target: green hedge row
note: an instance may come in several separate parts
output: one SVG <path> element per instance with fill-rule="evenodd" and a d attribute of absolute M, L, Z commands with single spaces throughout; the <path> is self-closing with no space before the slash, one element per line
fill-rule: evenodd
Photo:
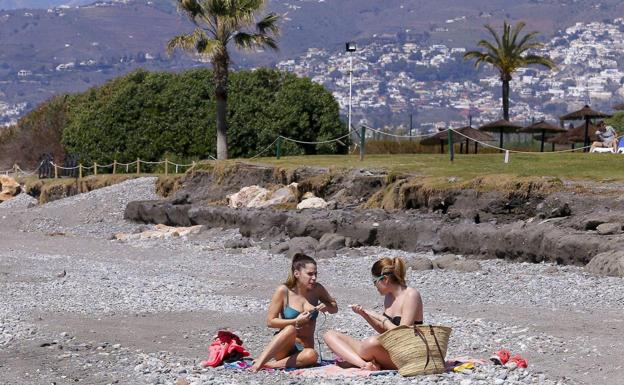
<path fill-rule="evenodd" d="M 196 158 L 205 159 L 216 153 L 216 123 L 212 71 L 207 69 L 197 69 L 178 73 L 138 70 L 80 94 L 69 95 L 49 101 L 66 115 L 63 120 L 56 117 L 56 121 L 62 121 L 62 144 L 66 152 L 80 155 L 82 162 L 108 163 L 115 159 L 121 162 L 129 162 L 138 158 L 149 161 L 161 160 L 166 156 L 185 159 Z M 231 158 L 253 156 L 270 144 L 280 135 L 307 141 L 322 141 L 346 134 L 346 125 L 340 121 L 338 104 L 326 89 L 308 79 L 270 69 L 231 72 L 229 82 L 228 119 L 228 134 L 229 154 Z M 327 153 L 340 153 L 347 149 L 336 143 L 324 145 L 298 145 L 285 142 L 282 151 L 284 155 Z M 36 117 L 27 115 L 23 120 L 29 121 L 48 118 L 40 114 Z"/>

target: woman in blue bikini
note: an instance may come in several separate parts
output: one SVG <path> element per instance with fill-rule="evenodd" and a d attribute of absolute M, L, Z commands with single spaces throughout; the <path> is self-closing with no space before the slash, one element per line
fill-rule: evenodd
<path fill-rule="evenodd" d="M 291 267 L 287 281 L 276 289 L 270 304 L 267 317 L 267 327 L 280 329 L 250 369 L 255 372 L 263 368 L 303 367 L 312 365 L 317 362 L 317 353 L 314 348 L 314 334 L 318 312 L 336 313 L 338 310 L 336 302 L 322 285 L 317 282 L 317 266 L 315 260 L 304 254 L 299 253 L 294 255 Z"/>
<path fill-rule="evenodd" d="M 358 305 L 351 305 L 351 309 L 363 318 L 379 334 L 402 325 L 423 324 L 423 306 L 420 294 L 416 289 L 407 287 L 405 280 L 405 262 L 400 258 L 382 258 L 374 263 L 371 270 L 373 283 L 379 293 L 384 296 L 384 312 L 380 314 L 374 311 L 365 309 Z M 324 337 L 327 346 L 337 355 L 351 365 L 367 370 L 396 369 L 390 358 L 388 352 L 382 347 L 376 335 L 360 341 L 336 331 L 328 331 Z"/>

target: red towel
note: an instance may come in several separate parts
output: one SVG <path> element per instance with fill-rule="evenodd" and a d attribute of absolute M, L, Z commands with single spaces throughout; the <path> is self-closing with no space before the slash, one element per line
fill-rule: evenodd
<path fill-rule="evenodd" d="M 233 333 L 225 330 L 219 330 L 212 343 L 208 347 L 208 351 L 209 355 L 207 360 L 202 361 L 201 364 L 204 367 L 216 367 L 222 364 L 225 359 L 232 357 L 238 359 L 244 357 L 249 356 L 249 352 L 244 348 L 242 340 Z"/>

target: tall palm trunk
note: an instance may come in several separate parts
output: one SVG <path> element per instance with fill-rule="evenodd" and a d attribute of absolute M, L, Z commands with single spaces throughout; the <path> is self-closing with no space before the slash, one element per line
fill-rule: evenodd
<path fill-rule="evenodd" d="M 217 128 L 216 126 L 217 136 L 217 159 L 224 160 L 228 158 L 227 133 L 227 104 L 228 92 L 227 88 L 229 65 L 229 57 L 226 52 L 214 58 L 213 63 L 215 86 L 216 112 Z"/>
<path fill-rule="evenodd" d="M 509 83 L 510 85 L 511 76 L 508 74 L 503 74 L 501 75 L 502 85 L 502 91 L 503 113 L 503 118 L 508 121 L 509 121 L 509 94 L 510 88 Z"/>
<path fill-rule="evenodd" d="M 510 90 L 509 84 L 512 77 L 508 74 L 501 74 L 502 86 L 502 91 L 503 113 L 503 118 L 509 122 L 509 88 Z M 503 149 L 503 135 L 504 137 L 503 129 L 500 130 L 499 147 L 501 148 L 500 152 L 503 152 L 502 147 Z"/>

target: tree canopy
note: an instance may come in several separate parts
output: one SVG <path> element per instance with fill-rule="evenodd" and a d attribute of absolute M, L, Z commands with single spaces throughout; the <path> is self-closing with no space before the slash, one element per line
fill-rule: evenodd
<path fill-rule="evenodd" d="M 481 64 L 485 63 L 490 65 L 498 71 L 502 82 L 503 106 L 503 118 L 509 121 L 509 83 L 512 79 L 512 75 L 517 69 L 531 65 L 539 65 L 549 69 L 553 69 L 557 67 L 550 58 L 531 53 L 529 52 L 543 47 L 543 43 L 538 41 L 538 33 L 536 31 L 521 35 L 522 31 L 526 24 L 523 22 L 519 22 L 514 26 L 510 25 L 507 21 L 504 21 L 502 34 L 500 34 L 490 25 L 485 25 L 486 30 L 490 33 L 492 41 L 482 39 L 476 44 L 484 50 L 475 50 L 464 53 L 465 60 L 475 60 L 475 65 L 478 69 Z"/>
<path fill-rule="evenodd" d="M 217 159 L 227 159 L 228 154 L 227 133 L 228 135 L 227 118 L 228 80 L 230 68 L 230 56 L 227 46 L 232 44 L 242 50 L 269 49 L 278 50 L 276 38 L 279 33 L 278 23 L 280 16 L 272 12 L 260 15 L 267 5 L 268 0 L 177 0 L 178 9 L 187 15 L 195 28 L 193 32 L 180 35 L 173 38 L 167 43 L 167 49 L 170 53 L 176 48 L 180 48 L 190 53 L 199 55 L 204 58 L 210 60 L 214 71 L 214 92 L 216 100 L 217 138 Z"/>
<path fill-rule="evenodd" d="M 64 97 L 67 123 L 62 134 L 62 142 L 66 152 L 78 154 L 84 162 L 108 163 L 115 159 L 121 162 L 129 162 L 138 158 L 149 161 L 161 160 L 166 154 L 182 158 L 208 158 L 216 153 L 216 129 L 213 72 L 207 69 L 197 69 L 180 73 L 136 71 L 83 93 Z M 231 155 L 237 157 L 249 157 L 255 155 L 275 141 L 278 134 L 304 141 L 320 141 L 334 138 L 346 134 L 346 125 L 339 120 L 339 106 L 331 94 L 321 86 L 308 79 L 270 69 L 232 72 L 229 83 L 230 99 L 228 110 Z M 346 150 L 335 144 L 314 146 L 286 142 L 282 151 L 284 155 L 295 154 L 333 153 Z M 273 148 L 267 155 L 275 152 Z"/>

